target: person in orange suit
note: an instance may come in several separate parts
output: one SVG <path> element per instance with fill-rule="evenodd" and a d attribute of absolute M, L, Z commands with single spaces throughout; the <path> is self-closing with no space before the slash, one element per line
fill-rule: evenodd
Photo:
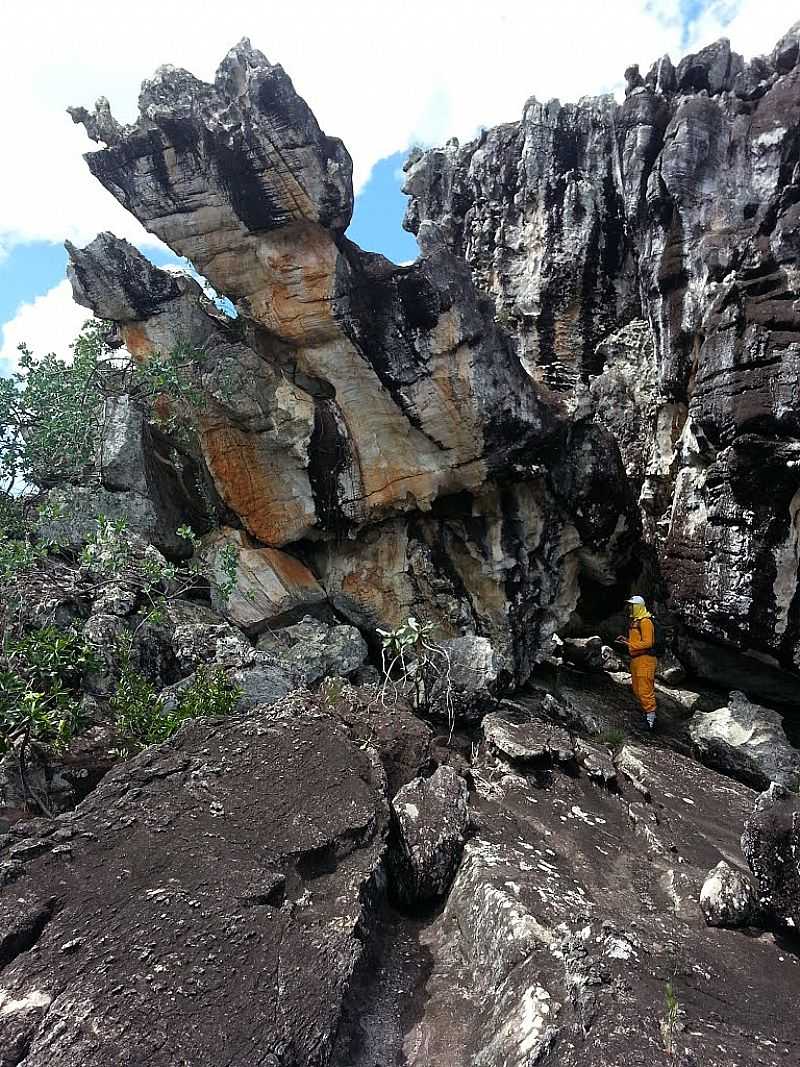
<path fill-rule="evenodd" d="M 648 728 L 653 731 L 656 721 L 655 674 L 657 663 L 657 658 L 653 651 L 655 643 L 655 630 L 651 615 L 642 596 L 634 595 L 627 601 L 629 608 L 630 624 L 627 638 L 620 636 L 616 640 L 627 647 L 630 658 L 630 667 L 633 692 L 645 717 Z"/>

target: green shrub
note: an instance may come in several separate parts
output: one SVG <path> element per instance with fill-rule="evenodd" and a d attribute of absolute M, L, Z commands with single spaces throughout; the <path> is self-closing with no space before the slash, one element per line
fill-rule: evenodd
<path fill-rule="evenodd" d="M 415 711 L 447 718 L 451 736 L 455 722 L 455 706 L 449 652 L 433 639 L 434 625 L 430 622 L 421 622 L 410 616 L 405 623 L 390 631 L 376 629 L 382 643 L 382 662 L 383 682 L 381 688 L 381 697 L 385 705 L 388 693 L 395 702 L 400 694 L 409 700 Z"/>
<path fill-rule="evenodd" d="M 4 638 L 0 658 L 0 752 L 17 747 L 24 759 L 24 748 L 30 742 L 40 742 L 63 748 L 83 726 L 80 702 L 81 683 L 85 673 L 96 667 L 96 659 L 91 649 L 78 634 L 49 626 L 15 638 L 7 634 Z"/>
<path fill-rule="evenodd" d="M 610 727 L 594 736 L 596 741 L 612 749 L 620 749 L 627 739 L 627 735 L 623 729 L 618 727 Z"/>
<path fill-rule="evenodd" d="M 151 745 L 162 743 L 170 738 L 185 720 L 201 717 L 221 717 L 229 715 L 235 710 L 240 694 L 239 688 L 227 678 L 221 669 L 198 668 L 192 683 L 181 694 L 176 705 L 168 707 L 165 700 L 145 677 L 133 666 L 129 640 L 121 647 L 122 671 L 119 684 L 111 700 L 115 731 L 119 740 L 119 754 L 128 757 Z"/>

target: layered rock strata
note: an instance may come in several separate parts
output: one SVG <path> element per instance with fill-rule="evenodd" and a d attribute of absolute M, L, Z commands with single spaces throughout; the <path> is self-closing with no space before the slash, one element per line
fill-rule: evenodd
<path fill-rule="evenodd" d="M 583 99 L 576 106 L 530 99 L 520 121 L 492 129 L 472 143 L 413 153 L 407 164 L 408 228 L 417 234 L 423 250 L 444 245 L 467 260 L 479 285 L 494 295 L 498 312 L 531 376 L 542 383 L 578 418 L 591 418 L 611 428 L 622 445 L 628 470 L 639 490 L 645 526 L 657 547 L 674 604 L 689 627 L 707 636 L 768 655 L 788 669 L 800 668 L 800 594 L 798 588 L 800 477 L 800 318 L 797 235 L 800 218 L 800 23 L 779 42 L 772 54 L 747 63 L 723 40 L 683 60 L 676 69 L 665 56 L 643 77 L 632 67 L 623 104 L 610 97 Z"/>
<path fill-rule="evenodd" d="M 601 427 L 570 425 L 532 383 L 461 257 L 434 243 L 415 265 L 401 268 L 359 249 L 344 237 L 353 202 L 349 157 L 340 142 L 325 135 L 283 71 L 244 41 L 226 56 L 211 86 L 168 66 L 143 85 L 138 123 L 121 128 L 102 101 L 93 116 L 77 108 L 72 116 L 107 147 L 86 157 L 95 176 L 154 233 L 191 262 L 238 309 L 237 319 L 227 319 L 208 303 L 197 283 L 155 269 L 130 246 L 105 234 L 83 250 L 71 248 L 70 275 L 77 300 L 116 324 L 130 354 L 142 361 L 181 345 L 196 353 L 196 378 L 209 399 L 196 422 L 200 449 L 219 496 L 255 542 L 311 568 L 334 607 L 360 626 L 397 625 L 414 613 L 434 622 L 441 637 L 473 632 L 490 637 L 518 677 L 524 677 L 548 636 L 573 612 L 583 577 L 613 588 L 627 566 L 639 532 L 638 518 L 614 440 Z M 257 630 L 274 612 L 243 607 L 247 626 Z M 262 554 L 267 570 L 298 569 Z"/>

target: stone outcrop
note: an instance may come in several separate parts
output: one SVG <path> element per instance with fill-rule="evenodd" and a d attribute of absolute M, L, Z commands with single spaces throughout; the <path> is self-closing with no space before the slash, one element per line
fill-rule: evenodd
<path fill-rule="evenodd" d="M 714 711 L 696 713 L 689 724 L 689 733 L 703 760 L 716 768 L 741 778 L 758 788 L 767 788 L 772 781 L 793 790 L 800 787 L 800 754 L 787 740 L 781 717 L 777 712 L 750 702 L 741 692 L 732 692 L 727 705 Z"/>
<path fill-rule="evenodd" d="M 473 762 L 470 813 L 473 830 L 443 912 L 399 939 L 405 970 L 390 957 L 386 966 L 369 971 L 368 997 L 359 1001 L 357 1036 L 334 1061 L 335 1067 L 363 1067 L 400 1061 L 415 1067 L 447 1067 L 464 1062 L 489 1067 L 528 1067 L 532 1062 L 563 1067 L 601 1067 L 622 1062 L 640 1067 L 663 1060 L 722 1067 L 729 1062 L 775 1067 L 798 1053 L 792 1006 L 800 984 L 800 971 L 793 955 L 769 936 L 751 936 L 706 925 L 698 900 L 708 872 L 726 856 L 739 857 L 738 834 L 753 805 L 753 792 L 682 755 L 647 744 L 629 746 L 629 763 L 648 784 L 649 802 L 623 774 L 616 793 L 574 768 L 509 765 L 486 750 Z M 671 1017 L 664 983 L 670 982 L 678 1008 Z M 400 1012 L 400 1034 L 382 1022 Z"/>
<path fill-rule="evenodd" d="M 144 225 L 195 266 L 237 309 L 235 320 L 219 312 L 194 280 L 157 270 L 127 244 L 103 234 L 85 249 L 70 248 L 70 275 L 77 300 L 117 325 L 120 342 L 140 362 L 180 347 L 192 355 L 194 380 L 206 399 L 195 420 L 199 450 L 222 503 L 241 523 L 258 553 L 284 551 L 308 565 L 334 608 L 358 625 L 392 627 L 414 613 L 435 623 L 440 637 L 486 636 L 519 680 L 526 676 L 550 635 L 575 610 L 584 578 L 608 588 L 620 587 L 639 537 L 639 521 L 617 447 L 603 427 L 569 424 L 531 380 L 462 258 L 435 241 L 413 266 L 399 267 L 357 248 L 344 237 L 353 202 L 349 157 L 340 142 L 324 134 L 285 73 L 244 41 L 226 56 L 212 85 L 167 66 L 142 87 L 139 120 L 127 128 L 116 123 L 105 100 L 92 116 L 78 108 L 72 113 L 105 148 L 86 157 L 94 174 Z M 262 625 L 244 602 L 236 609 L 251 628 Z"/>
<path fill-rule="evenodd" d="M 75 296 L 110 322 L 108 341 L 144 366 L 178 355 L 185 395 L 116 392 L 106 410 L 96 478 L 46 490 L 132 520 L 131 559 L 156 575 L 166 599 L 156 616 L 130 561 L 110 575 L 89 559 L 49 556 L 31 569 L 20 629 L 55 623 L 81 633 L 96 654 L 82 679 L 81 710 L 93 725 L 61 752 L 28 737 L 27 783 L 11 750 L 0 771 L 0 1067 L 260 1064 L 264 1067 L 532 1067 L 607 1067 L 608 1063 L 772 1067 L 800 1060 L 796 1022 L 800 959 L 792 949 L 800 917 L 798 760 L 775 713 L 734 694 L 679 688 L 683 668 L 665 657 L 657 684 L 659 732 L 637 732 L 629 673 L 609 646 L 630 581 L 659 583 L 659 559 L 684 627 L 674 646 L 686 661 L 724 640 L 741 677 L 768 659 L 759 681 L 791 706 L 797 691 L 797 255 L 800 35 L 796 26 L 770 55 L 747 64 L 722 41 L 680 62 L 628 68 L 625 102 L 527 103 L 522 121 L 411 159 L 409 221 L 423 248 L 418 263 L 398 268 L 345 238 L 353 203 L 350 161 L 342 144 L 324 133 L 282 69 L 243 42 L 226 56 L 212 85 L 169 67 L 144 84 L 136 123 L 118 124 L 107 101 L 73 115 L 104 148 L 88 157 L 93 174 L 150 229 L 193 263 L 227 301 L 215 302 L 194 278 L 155 268 L 131 246 L 107 234 L 69 255 Z M 168 742 L 124 761 L 115 745 L 115 693 L 126 634 L 144 703 L 169 713 L 191 682 L 219 670 L 240 687 L 239 708 L 195 700 L 226 715 L 186 721 Z M 454 693 L 438 737 L 377 674 L 374 630 L 413 616 L 430 623 Z M 195 545 L 206 576 L 185 591 L 169 564 Z M 70 547 L 78 547 L 86 528 L 51 507 Z M 415 693 L 437 694 L 424 667 Z M 190 522 L 199 538 L 176 538 L 178 522 Z M 136 380 L 123 352 L 118 381 Z"/>
<path fill-rule="evenodd" d="M 305 686 L 311 686 L 330 676 L 348 677 L 352 675 L 365 665 L 368 657 L 368 648 L 361 634 L 355 627 L 344 625 L 330 625 L 307 616 L 298 623 L 273 631 L 268 631 L 259 638 L 256 648 L 270 653 L 280 660 L 297 668 L 301 675 Z"/>
<path fill-rule="evenodd" d="M 644 529 L 658 551 L 673 605 L 689 629 L 735 648 L 755 650 L 796 673 L 800 665 L 800 594 L 798 590 L 800 478 L 800 320 L 797 272 L 800 211 L 800 71 L 797 23 L 770 55 L 747 63 L 723 40 L 682 61 L 676 69 L 665 56 L 644 77 L 632 67 L 624 103 L 602 96 L 574 105 L 528 100 L 521 121 L 487 131 L 476 141 L 413 154 L 406 165 L 407 225 L 425 249 L 443 246 L 466 258 L 479 285 L 494 295 L 497 314 L 529 371 L 576 419 L 600 422 L 616 435 L 640 500 Z"/>
<path fill-rule="evenodd" d="M 700 907 L 706 921 L 711 926 L 729 927 L 746 926 L 756 921 L 759 916 L 758 899 L 756 889 L 748 877 L 741 871 L 731 867 L 725 860 L 721 860 L 714 869 L 710 871 L 702 887 L 700 895 Z"/>
<path fill-rule="evenodd" d="M 447 892 L 458 868 L 468 824 L 468 792 L 466 782 L 449 766 L 442 766 L 428 779 L 419 778 L 407 784 L 397 793 L 392 802 L 394 843 L 389 856 L 389 867 L 392 891 L 404 906 L 416 906 L 428 904 L 442 898 Z"/>
<path fill-rule="evenodd" d="M 675 1062 L 776 1067 L 797 1057 L 793 1010 L 800 988 L 800 967 L 782 940 L 725 926 L 765 924 L 787 932 L 797 920 L 797 795 L 775 786 L 763 796 L 677 752 L 679 737 L 628 739 L 618 753 L 547 720 L 556 703 L 549 695 L 502 707 L 484 720 L 485 743 L 450 765 L 432 766 L 431 733 L 403 704 L 385 706 L 378 691 L 331 678 L 314 695 L 304 690 L 235 718 L 189 722 L 171 741 L 114 768 L 74 813 L 16 824 L 0 840 L 0 1065 L 87 1067 L 118 1061 L 141 1067 L 185 1059 L 203 1067 L 228 1059 L 308 1067 L 365 1067 L 402 1061 L 413 1067 L 450 1067 L 457 1063 L 599 1067 L 619 1061 L 643 1067 L 666 1056 Z M 198 609 L 170 606 L 181 627 L 181 663 L 226 662 L 267 655 Z M 590 716 L 609 703 L 615 680 L 565 669 L 561 696 Z M 746 823 L 742 845 L 759 893 L 739 870 L 738 835 Z M 664 998 L 669 979 L 679 1008 L 672 1015 Z"/>
<path fill-rule="evenodd" d="M 371 755 L 354 744 L 333 718 L 305 708 L 296 697 L 270 718 L 192 723 L 169 746 L 150 751 L 111 773 L 78 813 L 43 828 L 43 835 L 9 849 L 16 863 L 13 891 L 1 895 L 3 968 L 0 1016 L 0 1064 L 58 1065 L 156 1064 L 269 1061 L 300 1067 L 327 1061 L 349 980 L 361 954 L 388 824 L 384 773 Z"/>
<path fill-rule="evenodd" d="M 770 919 L 780 927 L 800 928 L 800 795 L 777 784 L 772 784 L 767 791 L 758 796 L 741 838 L 741 847 L 757 884 L 760 904 Z"/>

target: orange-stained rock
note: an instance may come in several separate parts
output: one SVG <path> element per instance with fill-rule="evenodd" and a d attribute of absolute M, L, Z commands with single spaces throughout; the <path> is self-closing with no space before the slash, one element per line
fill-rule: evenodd
<path fill-rule="evenodd" d="M 203 84 L 186 72 L 165 67 L 143 89 L 135 126 L 117 127 L 106 112 L 74 114 L 106 148 L 87 157 L 95 175 L 143 224 L 191 262 L 237 308 L 239 320 L 228 322 L 206 305 L 197 287 L 153 267 L 128 246 L 105 236 L 82 251 L 70 249 L 76 298 L 124 327 L 136 359 L 183 344 L 196 354 L 193 376 L 206 401 L 196 420 L 202 454 L 219 495 L 252 537 L 273 548 L 291 546 L 314 566 L 334 606 L 361 626 L 395 626 L 413 613 L 434 623 L 440 636 L 487 635 L 523 677 L 545 641 L 574 608 L 582 567 L 597 583 L 613 585 L 636 545 L 637 515 L 613 441 L 589 439 L 586 455 L 608 454 L 598 494 L 591 495 L 596 461 L 587 475 L 567 425 L 531 380 L 495 320 L 493 307 L 476 289 L 469 269 L 433 232 L 426 234 L 424 257 L 402 268 L 362 250 L 343 237 L 353 204 L 349 160 L 341 144 L 323 133 L 283 72 L 244 42 L 226 56 L 213 84 Z M 271 594 L 257 589 L 258 608 L 240 596 L 235 605 L 244 625 L 255 629 L 278 610 Z M 269 556 L 258 555 L 258 567 L 272 574 Z M 623 481 L 613 493 L 605 490 L 619 472 Z"/>
<path fill-rule="evenodd" d="M 295 612 L 304 612 L 326 600 L 325 591 L 308 568 L 296 558 L 282 551 L 258 546 L 241 531 L 224 528 L 204 539 L 202 554 L 212 586 L 212 604 L 229 620 L 251 633 L 259 633 L 278 620 Z"/>

